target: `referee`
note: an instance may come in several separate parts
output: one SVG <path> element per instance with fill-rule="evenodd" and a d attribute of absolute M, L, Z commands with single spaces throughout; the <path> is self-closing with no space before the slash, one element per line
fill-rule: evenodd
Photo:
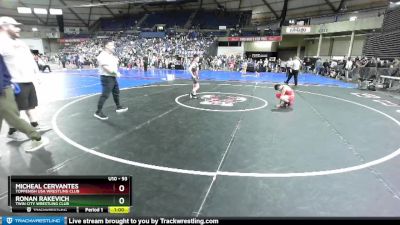
<path fill-rule="evenodd" d="M 293 76 L 294 78 L 294 82 L 296 87 L 298 83 L 298 75 L 301 68 L 301 62 L 299 58 L 299 57 L 296 56 L 292 62 L 291 65 L 292 65 L 291 69 L 292 71 L 289 75 L 285 82 L 287 85 Z"/>
<path fill-rule="evenodd" d="M 107 41 L 105 44 L 104 50 L 100 53 L 97 59 L 99 67 L 99 71 L 102 88 L 102 93 L 98 101 L 97 110 L 93 116 L 101 120 L 106 120 L 109 118 L 103 112 L 103 107 L 105 102 L 108 98 L 112 92 L 114 102 L 116 106 L 116 112 L 119 113 L 125 112 L 129 109 L 121 105 L 119 96 L 120 94 L 119 85 L 117 79 L 121 75 L 118 71 L 118 65 L 119 61 L 115 53 L 115 43 L 112 41 Z"/>

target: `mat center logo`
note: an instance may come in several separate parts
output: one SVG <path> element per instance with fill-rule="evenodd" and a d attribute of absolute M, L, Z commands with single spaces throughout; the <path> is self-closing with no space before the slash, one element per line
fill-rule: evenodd
<path fill-rule="evenodd" d="M 239 103 L 247 101 L 247 98 L 239 96 L 223 95 L 208 94 L 200 97 L 201 101 L 200 104 L 205 105 L 210 105 L 226 107 L 231 107 L 235 105 L 237 103 Z"/>

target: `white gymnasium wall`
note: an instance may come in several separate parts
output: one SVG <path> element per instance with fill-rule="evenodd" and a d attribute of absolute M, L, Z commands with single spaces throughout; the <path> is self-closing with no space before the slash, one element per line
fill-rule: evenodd
<path fill-rule="evenodd" d="M 61 48 L 60 44 L 57 39 L 51 39 L 47 38 L 49 39 L 42 39 L 44 47 L 44 53 L 47 53 L 45 54 L 51 56 L 57 54 L 58 54 Z"/>
<path fill-rule="evenodd" d="M 348 51 L 350 44 L 350 37 L 336 37 L 338 38 L 334 38 L 334 39 L 331 56 L 347 56 Z"/>
<path fill-rule="evenodd" d="M 315 56 L 317 55 L 318 45 L 318 39 L 316 38 L 312 40 L 306 40 L 305 43 L 305 56 Z M 330 42 L 331 40 L 328 38 L 324 38 L 323 37 L 321 46 L 320 55 L 321 57 L 325 56 L 329 56 Z"/>
<path fill-rule="evenodd" d="M 244 47 L 242 43 L 242 46 L 228 46 L 230 47 L 218 46 L 217 56 L 218 55 L 225 55 L 229 56 L 234 55 L 236 56 L 237 55 L 243 56 L 244 52 Z"/>
<path fill-rule="evenodd" d="M 38 50 L 40 54 L 41 53 L 44 53 L 44 47 L 42 39 L 35 39 L 29 38 L 31 39 L 20 39 L 28 45 L 31 50 Z"/>
<path fill-rule="evenodd" d="M 356 36 L 354 40 L 352 51 L 352 56 L 362 56 L 362 51 L 366 40 L 366 36 Z"/>
<path fill-rule="evenodd" d="M 348 50 L 350 43 L 350 35 L 345 36 L 329 38 L 323 38 L 320 55 L 322 57 L 343 56 L 347 56 Z M 355 36 L 351 55 L 352 57 L 361 56 L 365 40 L 365 35 L 359 35 Z M 311 39 L 306 39 L 305 44 L 305 56 L 316 56 L 318 47 L 318 38 L 309 38 Z M 331 41 L 332 43 L 332 49 L 331 46 Z"/>
<path fill-rule="evenodd" d="M 252 42 L 243 42 L 245 43 L 244 47 L 244 51 L 249 52 L 277 52 L 278 42 L 266 41 L 254 41 Z"/>

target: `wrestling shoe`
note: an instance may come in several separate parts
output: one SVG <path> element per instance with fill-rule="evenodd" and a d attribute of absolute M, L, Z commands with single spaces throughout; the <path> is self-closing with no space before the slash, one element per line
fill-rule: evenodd
<path fill-rule="evenodd" d="M 11 133 L 13 134 L 7 134 L 7 138 L 14 140 L 12 141 L 22 142 L 30 139 L 25 135 L 20 132 L 16 131 L 16 132 Z"/>
<path fill-rule="evenodd" d="M 95 117 L 101 120 L 106 120 L 109 118 L 104 114 L 102 113 L 104 112 L 97 112 L 94 114 L 94 118 Z"/>
<path fill-rule="evenodd" d="M 118 106 L 116 110 L 117 113 L 122 113 L 128 111 L 128 107 L 120 106 Z"/>
<path fill-rule="evenodd" d="M 30 144 L 30 147 L 24 150 L 27 152 L 31 152 L 36 151 L 42 148 L 48 144 L 49 143 L 49 139 L 48 139 L 44 137 L 42 137 L 41 140 L 32 140 Z"/>

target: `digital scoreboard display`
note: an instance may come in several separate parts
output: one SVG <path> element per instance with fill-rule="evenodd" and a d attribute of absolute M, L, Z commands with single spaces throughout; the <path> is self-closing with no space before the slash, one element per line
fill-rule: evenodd
<path fill-rule="evenodd" d="M 131 176 L 9 176 L 8 179 L 8 204 L 11 208 L 11 212 L 31 213 L 52 213 L 70 212 L 73 213 L 129 213 L 132 202 L 132 180 Z"/>

